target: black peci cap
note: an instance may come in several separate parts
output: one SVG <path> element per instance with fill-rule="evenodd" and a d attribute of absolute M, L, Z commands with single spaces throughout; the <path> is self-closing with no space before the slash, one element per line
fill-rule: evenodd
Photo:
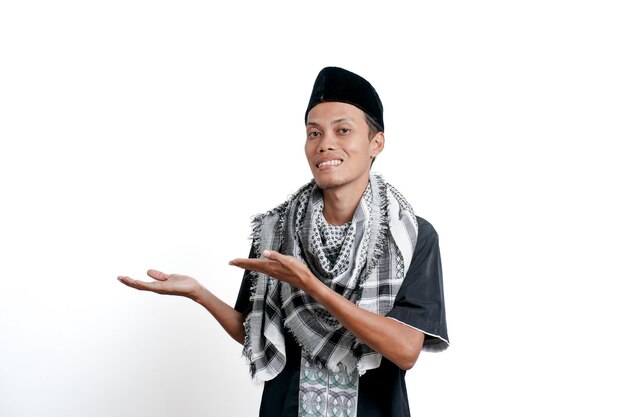
<path fill-rule="evenodd" d="M 360 76 L 344 69 L 337 67 L 326 67 L 321 70 L 315 81 L 308 106 L 305 115 L 305 123 L 306 123 L 309 111 L 316 105 L 323 102 L 344 102 L 355 106 L 361 109 L 377 122 L 384 132 L 383 111 L 383 105 L 374 87 L 366 80 Z"/>

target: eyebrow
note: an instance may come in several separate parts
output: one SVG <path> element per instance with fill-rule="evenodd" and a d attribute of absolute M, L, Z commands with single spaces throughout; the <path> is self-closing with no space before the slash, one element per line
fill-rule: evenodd
<path fill-rule="evenodd" d="M 331 121 L 331 125 L 334 125 L 346 122 L 350 122 L 354 123 L 354 119 L 350 118 L 342 118 L 338 119 Z M 320 124 L 316 122 L 307 122 L 307 126 L 320 126 Z"/>

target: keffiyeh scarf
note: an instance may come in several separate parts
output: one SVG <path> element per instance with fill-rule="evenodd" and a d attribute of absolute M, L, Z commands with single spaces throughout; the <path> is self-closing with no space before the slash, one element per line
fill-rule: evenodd
<path fill-rule="evenodd" d="M 362 308 L 383 316 L 390 311 L 408 268 L 417 239 L 418 227 L 413 210 L 399 192 L 377 175 L 373 174 L 350 224 L 328 227 L 323 218 L 323 194 L 313 181 L 301 188 L 284 203 L 267 213 L 253 219 L 253 255 L 260 258 L 262 250 L 269 249 L 293 256 L 306 264 L 314 275 L 329 287 Z M 381 356 L 351 334 L 314 299 L 299 289 L 263 274 L 252 272 L 255 281 L 251 293 L 252 309 L 246 319 L 244 353 L 248 359 L 252 376 L 259 381 L 271 380 L 283 370 L 286 361 L 285 332 L 289 331 L 302 349 L 301 388 L 313 371 L 319 373 L 330 373 L 330 379 L 351 381 L 348 391 L 355 389 L 359 375 L 380 365 Z M 356 404 L 356 398 L 349 398 L 350 402 Z"/>

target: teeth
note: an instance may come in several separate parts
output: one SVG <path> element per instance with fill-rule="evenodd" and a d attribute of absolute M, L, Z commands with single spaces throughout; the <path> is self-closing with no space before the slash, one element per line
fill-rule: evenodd
<path fill-rule="evenodd" d="M 321 168 L 327 166 L 336 166 L 340 164 L 341 164 L 342 161 L 340 160 L 329 160 L 331 161 L 326 161 L 319 164 L 317 168 Z"/>

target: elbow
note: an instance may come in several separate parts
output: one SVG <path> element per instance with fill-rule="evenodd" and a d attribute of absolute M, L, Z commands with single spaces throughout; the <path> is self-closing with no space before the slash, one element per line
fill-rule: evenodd
<path fill-rule="evenodd" d="M 399 368 L 405 371 L 412 369 L 416 361 L 408 361 L 399 365 L 398 364 Z"/>
<path fill-rule="evenodd" d="M 397 361 L 393 361 L 399 368 L 406 371 L 412 369 L 417 361 L 422 349 L 424 341 L 424 335 L 420 332 L 415 332 L 410 335 L 412 336 L 406 338 L 404 343 L 398 348 L 400 348 L 397 352 Z"/>
<path fill-rule="evenodd" d="M 415 347 L 415 346 L 405 350 L 395 363 L 401 369 L 405 371 L 412 369 L 416 362 L 418 358 L 421 351 L 421 347 Z"/>
<path fill-rule="evenodd" d="M 245 343 L 245 336 L 243 332 L 241 333 L 230 334 L 231 337 L 237 342 L 242 345 L 246 344 Z"/>

